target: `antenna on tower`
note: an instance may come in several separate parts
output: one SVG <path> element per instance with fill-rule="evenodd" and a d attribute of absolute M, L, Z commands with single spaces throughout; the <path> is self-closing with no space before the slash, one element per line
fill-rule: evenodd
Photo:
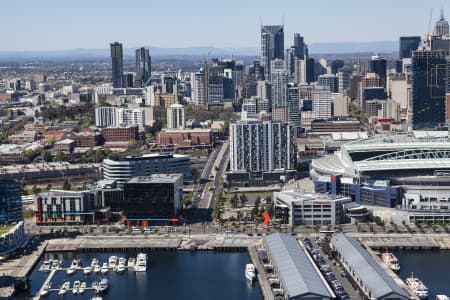
<path fill-rule="evenodd" d="M 284 24 L 285 16 L 283 12 L 282 19 L 282 24 L 284 28 Z"/>
<path fill-rule="evenodd" d="M 260 15 L 259 19 L 260 17 L 260 26 L 262 27 L 263 26 L 262 17 Z"/>

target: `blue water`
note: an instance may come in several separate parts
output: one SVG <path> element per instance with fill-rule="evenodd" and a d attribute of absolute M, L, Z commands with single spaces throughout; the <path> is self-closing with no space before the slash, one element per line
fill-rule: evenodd
<path fill-rule="evenodd" d="M 133 271 L 126 271 L 122 274 L 111 272 L 106 276 L 110 282 L 110 288 L 107 294 L 103 295 L 103 299 L 193 299 L 212 299 L 217 300 L 224 299 L 262 299 L 257 282 L 252 288 L 247 282 L 244 274 L 245 264 L 251 261 L 247 253 L 180 252 L 149 252 L 149 266 L 146 273 L 137 273 Z M 103 277 L 94 273 L 85 277 L 80 269 L 76 274 L 68 277 L 64 271 L 58 271 L 52 281 L 52 288 L 58 288 L 65 280 L 70 280 L 72 285 L 75 280 L 85 280 L 89 286 L 94 281 L 98 281 Z M 109 256 L 114 255 L 126 257 L 131 256 L 136 256 L 136 253 L 91 253 L 87 254 L 75 254 L 76 257 L 81 259 L 84 266 L 89 265 L 94 257 L 98 258 L 101 262 L 106 262 Z M 37 293 L 48 274 L 38 271 L 41 261 L 33 271 L 30 277 L 31 281 L 30 295 Z M 45 258 L 56 258 L 64 260 L 65 268 L 69 266 L 74 254 L 68 253 L 60 254 L 46 254 Z M 86 291 L 84 295 L 74 295 L 69 290 L 63 299 L 89 299 L 94 295 L 93 291 Z M 56 291 L 49 294 L 45 299 L 62 299 Z"/>
<path fill-rule="evenodd" d="M 393 253 L 396 255 L 400 262 L 401 267 L 399 275 L 403 280 L 410 276 L 413 271 L 415 277 L 419 277 L 429 289 L 429 295 L 428 299 L 435 299 L 436 294 L 442 294 L 450 296 L 450 278 L 449 274 L 450 270 L 450 251 L 398 251 Z"/>

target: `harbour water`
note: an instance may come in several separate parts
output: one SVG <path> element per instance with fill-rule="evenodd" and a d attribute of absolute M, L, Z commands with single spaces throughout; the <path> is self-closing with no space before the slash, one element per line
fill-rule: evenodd
<path fill-rule="evenodd" d="M 126 271 L 122 274 L 118 274 L 111 271 L 107 276 L 110 282 L 109 291 L 104 295 L 103 299 L 178 299 L 249 299 L 254 300 L 262 298 L 257 281 L 252 287 L 247 283 L 244 272 L 246 263 L 251 262 L 247 253 L 179 252 L 148 252 L 149 258 L 147 272 L 137 273 L 133 271 Z M 46 254 L 45 258 L 64 259 L 64 267 L 68 267 L 74 257 L 81 259 L 84 266 L 90 265 L 92 259 L 97 258 L 102 262 L 106 262 L 109 256 L 113 255 L 126 257 L 131 256 L 135 257 L 137 253 L 86 253 L 80 254 L 64 253 L 58 254 Z M 85 280 L 89 287 L 93 281 L 99 281 L 102 276 L 93 273 L 85 277 L 81 269 L 70 277 L 63 271 L 58 271 L 52 281 L 52 288 L 59 288 L 65 280 L 70 280 L 72 285 L 75 280 Z M 42 261 L 34 269 L 30 278 L 31 282 L 30 296 L 36 294 L 49 273 L 45 273 L 38 270 Z M 86 291 L 83 296 L 75 296 L 69 290 L 63 299 L 89 299 L 94 295 L 94 291 Z M 51 292 L 45 299 L 62 299 L 56 292 Z M 27 300 L 29 295 L 22 298 Z"/>
<path fill-rule="evenodd" d="M 415 277 L 419 277 L 429 289 L 429 299 L 433 300 L 437 294 L 444 294 L 450 296 L 450 278 L 448 274 L 450 270 L 450 251 L 441 250 L 443 251 L 400 251 L 394 252 L 400 262 L 401 267 L 399 275 L 403 280 L 410 276 L 413 271 Z"/>

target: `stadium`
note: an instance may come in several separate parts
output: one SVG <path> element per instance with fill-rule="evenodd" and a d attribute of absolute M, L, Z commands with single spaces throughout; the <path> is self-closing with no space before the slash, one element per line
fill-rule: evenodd
<path fill-rule="evenodd" d="M 327 156 L 313 160 L 311 164 L 310 176 L 314 182 L 315 191 L 333 194 L 349 195 L 356 203 L 398 208 L 409 211 L 450 212 L 450 140 L 448 131 L 413 131 L 406 133 L 397 133 L 386 135 L 378 135 L 344 144 L 339 151 Z"/>

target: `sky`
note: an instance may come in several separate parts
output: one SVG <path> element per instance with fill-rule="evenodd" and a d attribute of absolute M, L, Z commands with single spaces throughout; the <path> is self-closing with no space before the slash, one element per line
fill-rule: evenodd
<path fill-rule="evenodd" d="M 150 46 L 178 48 L 200 46 L 225 48 L 246 47 L 260 47 L 260 24 L 279 24 L 284 22 L 286 47 L 292 43 L 294 31 L 302 34 L 308 44 L 324 42 L 357 42 L 398 40 L 401 35 L 423 35 L 428 29 L 431 8 L 432 10 L 432 27 L 440 14 L 440 9 L 444 6 L 446 19 L 450 19 L 450 5 L 445 0 L 321 0 L 309 1 L 299 0 L 151 0 L 0 0 L 0 51 L 20 51 L 55 50 L 82 48 L 108 48 L 110 41 L 121 41 L 126 49 L 141 46 Z"/>

